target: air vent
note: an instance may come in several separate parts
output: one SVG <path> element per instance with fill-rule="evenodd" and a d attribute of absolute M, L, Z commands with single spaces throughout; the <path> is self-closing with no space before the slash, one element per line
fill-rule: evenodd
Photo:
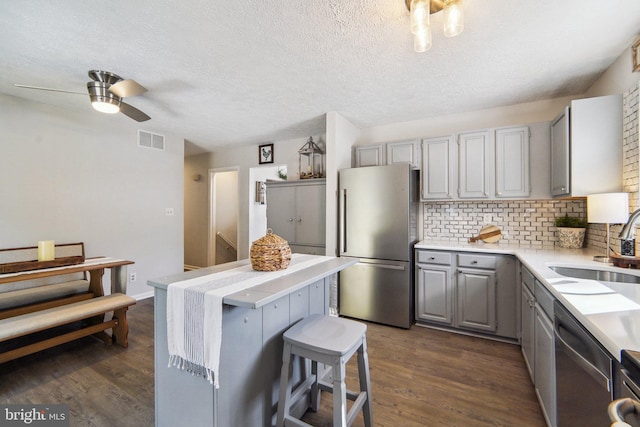
<path fill-rule="evenodd" d="M 149 132 L 138 130 L 138 146 L 141 147 L 154 149 L 164 151 L 165 147 L 165 143 L 163 135 L 156 134 Z"/>

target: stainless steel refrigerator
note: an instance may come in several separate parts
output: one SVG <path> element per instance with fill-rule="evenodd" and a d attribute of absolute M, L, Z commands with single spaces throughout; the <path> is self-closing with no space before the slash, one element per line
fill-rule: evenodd
<path fill-rule="evenodd" d="M 411 170 L 408 164 L 354 168 L 339 170 L 339 198 L 340 256 L 358 258 L 359 263 L 340 272 L 339 287 L 339 314 L 346 316 L 409 329 L 414 320 L 414 293 L 413 248 L 417 238 L 418 172 Z"/>

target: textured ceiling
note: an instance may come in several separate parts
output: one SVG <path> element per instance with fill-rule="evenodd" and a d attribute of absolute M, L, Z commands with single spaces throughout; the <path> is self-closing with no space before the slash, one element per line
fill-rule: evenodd
<path fill-rule="evenodd" d="M 357 126 L 364 127 L 583 93 L 640 33 L 640 0 L 465 0 L 465 31 L 455 39 L 442 36 L 442 13 L 432 15 L 433 49 L 423 54 L 414 53 L 405 0 L 257 0 L 229 1 L 113 0 L 107 3 L 88 0 L 43 1 L 26 0 L 0 2 L 0 92 L 49 104 L 76 109 L 91 110 L 87 97 L 15 88 L 14 83 L 84 91 L 89 69 L 103 69 L 137 81 L 150 90 L 143 95 L 126 100 L 153 118 L 140 126 L 145 129 L 175 134 L 204 149 L 289 139 L 324 133 L 324 113 L 336 110 Z M 104 119 L 120 123 L 131 119 L 120 115 Z"/>

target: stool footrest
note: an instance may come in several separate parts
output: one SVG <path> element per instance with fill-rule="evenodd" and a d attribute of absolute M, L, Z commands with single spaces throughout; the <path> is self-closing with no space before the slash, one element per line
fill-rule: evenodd
<path fill-rule="evenodd" d="M 332 383 L 325 381 L 321 380 L 319 381 L 318 382 L 318 387 L 323 391 L 329 392 L 333 393 L 333 387 Z M 347 398 L 352 401 L 355 401 L 362 393 L 355 392 L 353 391 L 347 390 L 346 393 Z"/>

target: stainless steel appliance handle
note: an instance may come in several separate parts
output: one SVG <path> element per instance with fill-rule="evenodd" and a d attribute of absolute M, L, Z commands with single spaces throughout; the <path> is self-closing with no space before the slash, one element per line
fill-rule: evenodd
<path fill-rule="evenodd" d="M 593 378 L 598 382 L 603 381 L 608 391 L 611 392 L 609 378 L 601 372 L 593 365 L 569 345 L 561 336 L 560 328 L 561 326 L 556 318 L 556 325 L 554 326 L 555 332 L 555 336 L 562 346 L 564 346 L 567 351 L 567 355 L 577 364 Z M 565 327 L 564 329 L 571 333 Z"/>
<path fill-rule="evenodd" d="M 343 254 L 347 252 L 347 229 L 346 231 L 347 223 L 347 189 L 343 189 L 343 194 L 342 215 L 341 240 L 342 250 Z"/>
<path fill-rule="evenodd" d="M 392 270 L 396 270 L 403 271 L 405 270 L 405 266 L 403 265 L 387 264 L 375 263 L 359 262 L 360 265 L 368 266 L 373 267 Z"/>

